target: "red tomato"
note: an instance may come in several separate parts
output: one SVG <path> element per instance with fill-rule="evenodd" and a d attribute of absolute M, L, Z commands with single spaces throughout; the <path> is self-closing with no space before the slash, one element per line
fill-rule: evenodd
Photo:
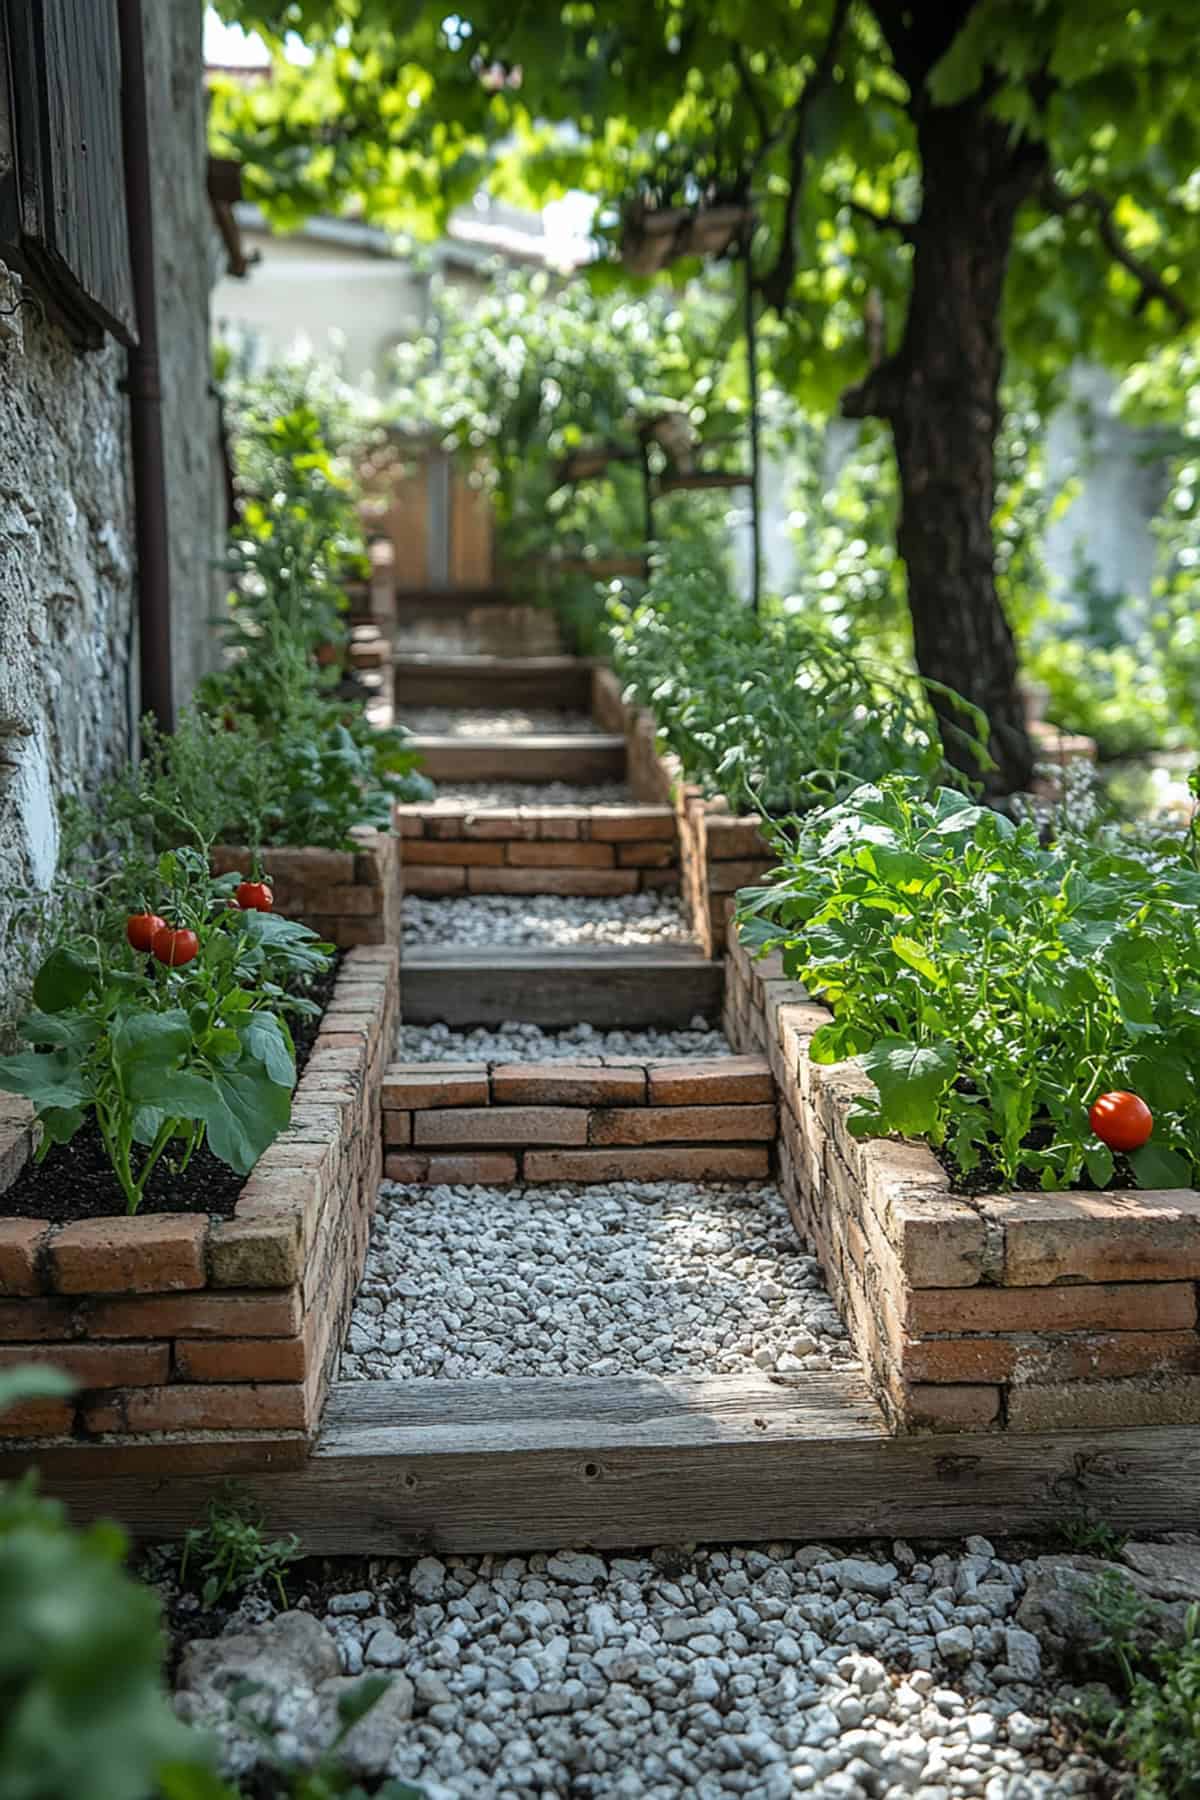
<path fill-rule="evenodd" d="M 262 881 L 248 881 L 240 883 L 235 892 L 236 903 L 241 909 L 262 912 L 270 912 L 273 908 L 273 894 L 269 885 Z"/>
<path fill-rule="evenodd" d="M 157 960 L 169 967 L 181 967 L 192 961 L 199 952 L 199 941 L 195 932 L 185 928 L 173 928 L 165 924 L 155 932 L 152 944 L 152 951 Z"/>
<path fill-rule="evenodd" d="M 155 933 L 166 925 L 166 920 L 152 913 L 129 915 L 126 926 L 126 938 L 131 947 L 142 953 L 150 953 Z"/>
<path fill-rule="evenodd" d="M 1128 1152 L 1142 1147 L 1150 1137 L 1153 1129 L 1153 1115 L 1144 1101 L 1132 1092 L 1120 1090 L 1100 1095 L 1089 1109 L 1089 1122 L 1097 1137 L 1113 1151 Z"/>

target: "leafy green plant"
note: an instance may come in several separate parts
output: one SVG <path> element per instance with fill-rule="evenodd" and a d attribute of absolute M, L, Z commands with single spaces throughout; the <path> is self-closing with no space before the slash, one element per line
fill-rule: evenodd
<path fill-rule="evenodd" d="M 746 895 L 741 912 L 744 939 L 759 949 L 781 948 L 786 972 L 829 1003 L 835 1017 L 814 1036 L 811 1055 L 822 1063 L 859 1055 L 876 1091 L 856 1104 L 850 1122 L 857 1133 L 923 1136 L 945 1150 L 963 1177 L 980 1168 L 1003 1185 L 1039 1180 L 1047 1188 L 1073 1186 L 1085 1175 L 1101 1188 L 1114 1180 L 1114 1155 L 1091 1131 L 1088 1106 L 1100 1093 L 1122 1088 L 1141 1096 L 1155 1114 L 1152 1138 L 1126 1160 L 1144 1187 L 1185 1186 L 1200 1167 L 1200 936 L 1200 875 L 1179 837 L 1138 846 L 1106 832 L 1043 846 L 1031 824 L 1020 826 L 946 788 L 929 797 L 909 778 L 864 785 L 779 846 L 785 855 L 775 886 Z"/>
<path fill-rule="evenodd" d="M 776 607 L 757 617 L 737 602 L 719 576 L 677 551 L 659 560 L 647 594 L 640 600 L 617 598 L 610 604 L 612 660 L 630 695 L 652 711 L 664 742 L 679 756 L 685 775 L 742 810 L 751 805 L 772 816 L 805 811 L 849 792 L 865 778 L 905 769 L 931 782 L 945 777 L 946 767 L 933 718 L 917 682 L 892 681 L 859 660 L 825 628 Z M 964 737 L 980 721 L 964 707 Z"/>
<path fill-rule="evenodd" d="M 1094 1519 L 1085 1514 L 1058 1522 L 1057 1534 L 1064 1545 L 1074 1553 L 1094 1555 L 1107 1560 L 1115 1560 L 1128 1540 L 1127 1535 L 1119 1532 L 1102 1520 Z"/>
<path fill-rule="evenodd" d="M 217 1776 L 210 1745 L 176 1719 L 164 1686 L 164 1642 L 157 1595 L 124 1572 L 127 1541 L 117 1526 L 103 1522 L 81 1532 L 70 1527 L 62 1506 L 39 1495 L 35 1473 L 16 1483 L 0 1483 L 0 1793 L 10 1800 L 132 1800 L 234 1800 Z M 70 1392 L 73 1385 L 60 1371 L 38 1368 L 7 1371 L 0 1383 L 0 1410 L 18 1399 Z"/>
<path fill-rule="evenodd" d="M 328 966 L 328 950 L 309 929 L 272 913 L 242 911 L 232 899 L 240 874 L 211 879 L 201 852 L 185 850 L 164 854 L 157 867 L 162 914 L 154 913 L 153 956 L 140 955 L 126 939 L 92 937 L 56 946 L 33 982 L 33 1008 L 20 1025 L 30 1050 L 0 1059 L 0 1084 L 33 1100 L 42 1129 L 38 1160 L 56 1144 L 69 1143 L 90 1117 L 95 1120 L 129 1211 L 136 1212 L 154 1168 L 168 1153 L 181 1173 L 201 1142 L 239 1173 L 246 1173 L 287 1123 L 297 1070 L 286 1011 L 315 1011 L 314 1002 L 288 993 L 282 983 L 318 973 Z"/>
<path fill-rule="evenodd" d="M 202 1579 L 201 1600 L 206 1609 L 218 1605 L 227 1595 L 242 1593 L 253 1584 L 270 1581 L 275 1587 L 282 1608 L 288 1603 L 283 1579 L 288 1568 L 300 1555 L 300 1540 L 294 1533 L 270 1540 L 264 1530 L 260 1518 L 234 1497 L 212 1501 L 204 1522 L 191 1528 L 184 1536 L 179 1567 L 180 1582 L 186 1583 L 193 1567 Z"/>

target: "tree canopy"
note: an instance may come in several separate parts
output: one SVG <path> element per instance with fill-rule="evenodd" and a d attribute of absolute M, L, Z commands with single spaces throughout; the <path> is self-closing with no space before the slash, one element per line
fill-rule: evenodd
<path fill-rule="evenodd" d="M 889 421 L 902 485 L 897 539 L 907 567 L 917 661 L 932 685 L 958 689 L 991 719 L 999 789 L 1024 786 L 1031 772 L 1012 639 L 996 594 L 992 532 L 1000 371 L 1006 355 L 1045 385 L 1085 355 L 1126 367 L 1188 328 L 1200 264 L 1200 162 L 1192 0 L 1167 0 L 1144 10 L 1110 0 L 944 0 L 560 0 L 481 0 L 461 15 L 395 0 L 223 0 L 225 18 L 262 31 L 276 52 L 273 80 L 220 95 L 214 126 L 247 167 L 247 190 L 284 223 L 312 209 L 351 206 L 386 224 L 430 235 L 484 184 L 508 199 L 538 202 L 580 189 L 598 199 L 598 233 L 615 248 L 653 210 L 752 207 L 753 231 L 729 244 L 747 260 L 777 379 L 810 406 Z M 287 60 L 287 33 L 303 38 L 312 60 Z M 622 275 L 615 254 L 591 271 L 597 281 Z"/>
<path fill-rule="evenodd" d="M 284 224 L 314 210 L 351 206 L 392 228 L 431 238 L 484 183 L 511 200 L 539 203 L 576 189 L 597 197 L 601 232 L 616 235 L 620 203 L 641 191 L 665 200 L 750 192 L 758 210 L 755 272 L 765 297 L 786 320 L 788 345 L 781 374 L 817 402 L 833 403 L 872 358 L 871 331 L 894 341 L 907 305 L 912 228 L 920 216 L 922 169 L 908 94 L 931 47 L 906 55 L 906 8 L 889 0 L 689 0 L 548 4 L 537 0 L 480 0 L 462 18 L 401 0 L 221 0 L 223 17 L 262 32 L 277 54 L 270 83 L 225 87 L 216 100 L 215 128 L 246 163 L 246 190 Z M 1111 0 L 1045 0 L 1018 8 L 1002 0 L 954 0 L 925 10 L 936 17 L 928 93 L 942 107 L 980 93 L 1012 132 L 1046 147 L 1046 167 L 1019 219 L 1005 303 L 1007 347 L 1029 371 L 1050 375 L 1085 353 L 1124 367 L 1187 322 L 1200 268 L 1200 115 L 1193 64 L 1196 13 L 1189 0 L 1170 0 L 1142 12 Z M 312 62 L 288 61 L 282 46 L 289 32 L 304 39 Z"/>

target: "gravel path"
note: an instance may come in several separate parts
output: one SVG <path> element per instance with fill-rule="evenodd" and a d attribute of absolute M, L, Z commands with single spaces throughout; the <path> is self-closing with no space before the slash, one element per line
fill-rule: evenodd
<path fill-rule="evenodd" d="M 426 945 L 482 946 L 490 944 L 553 947 L 600 945 L 642 945 L 692 943 L 692 937 L 678 899 L 656 893 L 608 898 L 572 898 L 499 895 L 435 898 L 406 895 L 403 904 L 403 937 L 405 946 Z"/>
<path fill-rule="evenodd" d="M 560 1030 L 544 1030 L 536 1025 L 507 1022 L 495 1029 L 480 1027 L 467 1031 L 452 1031 L 446 1024 L 400 1026 L 395 1054 L 398 1060 L 417 1062 L 580 1061 L 605 1063 L 689 1057 L 708 1058 L 730 1054 L 725 1034 L 708 1026 L 698 1014 L 689 1030 L 601 1030 L 585 1023 Z"/>
<path fill-rule="evenodd" d="M 623 1182 L 603 1185 L 520 1188 L 383 1186 L 365 1273 L 352 1317 L 341 1378 L 473 1377 L 563 1374 L 800 1372 L 855 1360 L 815 1259 L 805 1254 L 774 1186 Z"/>
<path fill-rule="evenodd" d="M 426 1800 L 724 1800 L 736 1794 L 751 1800 L 1064 1800 L 1103 1792 L 1103 1767 L 1074 1748 L 1079 1727 L 1061 1719 L 1078 1693 L 1042 1669 L 1040 1641 L 1020 1623 L 1020 1600 L 1037 1571 L 980 1536 L 934 1550 L 900 1541 L 848 1549 L 789 1544 L 602 1556 L 581 1551 L 353 1565 L 321 1604 L 325 1620 L 300 1620 L 349 1675 L 390 1670 L 395 1685 L 372 1761 L 378 1772 L 425 1783 Z M 302 1665 L 284 1660 L 297 1635 L 293 1615 L 261 1628 L 265 1666 L 284 1688 L 280 1710 L 297 1734 L 311 1700 Z"/>
<path fill-rule="evenodd" d="M 405 708 L 400 715 L 402 725 L 416 734 L 463 737 L 494 737 L 531 734 L 595 734 L 598 728 L 590 716 L 548 709 L 510 710 L 491 712 L 478 709 L 425 708 Z"/>
<path fill-rule="evenodd" d="M 455 785 L 439 782 L 437 786 L 437 799 L 447 805 L 488 809 L 511 810 L 521 806 L 541 808 L 548 806 L 578 807 L 594 805 L 636 805 L 628 785 L 616 782 L 578 785 L 557 781 L 542 783 L 514 782 L 473 783 Z"/>

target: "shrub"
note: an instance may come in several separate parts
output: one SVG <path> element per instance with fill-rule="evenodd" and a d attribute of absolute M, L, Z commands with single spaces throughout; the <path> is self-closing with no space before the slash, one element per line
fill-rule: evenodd
<path fill-rule="evenodd" d="M 928 1137 L 965 1177 L 977 1170 L 1005 1184 L 1038 1180 L 1047 1188 L 1113 1181 L 1113 1154 L 1090 1132 L 1088 1106 L 1102 1092 L 1128 1088 L 1142 1097 L 1156 1115 L 1153 1137 L 1127 1159 L 1139 1186 L 1187 1185 L 1200 1167 L 1200 877 L 1181 839 L 1135 846 L 1107 832 L 1043 847 L 1032 825 L 1018 825 L 947 788 L 927 797 L 912 779 L 860 786 L 845 802 L 816 816 L 788 843 L 776 886 L 744 897 L 744 939 L 759 949 L 781 948 L 785 971 L 829 1004 L 835 1017 L 813 1039 L 812 1056 L 824 1063 L 860 1054 L 877 1091 L 851 1115 L 855 1131 Z"/>
<path fill-rule="evenodd" d="M 849 793 L 860 781 L 900 770 L 915 772 L 931 782 L 948 776 L 931 711 L 918 684 L 890 681 L 855 657 L 823 627 L 775 608 L 758 618 L 736 600 L 720 577 L 683 555 L 673 552 L 659 561 L 649 590 L 641 601 L 618 597 L 611 604 L 613 663 L 629 693 L 653 713 L 663 740 L 678 756 L 686 776 L 741 811 L 749 805 L 774 816 L 804 811 Z M 964 710 L 964 729 L 978 718 Z"/>

